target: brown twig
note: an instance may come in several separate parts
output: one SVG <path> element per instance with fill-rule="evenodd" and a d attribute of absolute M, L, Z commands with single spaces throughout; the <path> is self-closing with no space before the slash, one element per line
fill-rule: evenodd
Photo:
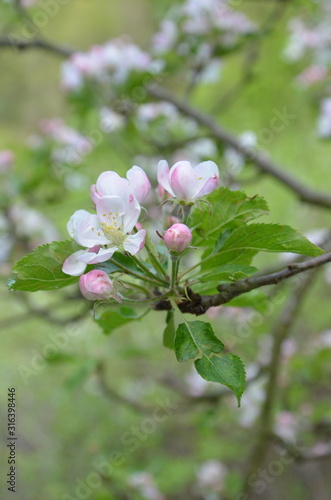
<path fill-rule="evenodd" d="M 136 401 L 121 395 L 111 388 L 106 381 L 106 375 L 104 363 L 100 362 L 96 368 L 96 372 L 99 380 L 100 386 L 105 396 L 107 396 L 112 402 L 117 401 L 123 405 L 128 407 L 141 414 L 148 415 L 152 415 L 153 409 L 146 406 Z"/>
<path fill-rule="evenodd" d="M 277 444 L 281 445 L 296 461 L 301 462 L 311 461 L 326 460 L 331 460 L 331 452 L 327 452 L 322 454 L 316 454 L 316 452 L 310 451 L 303 453 L 290 443 L 289 443 L 279 436 L 274 433 L 270 435 L 270 439 L 274 441 Z"/>
<path fill-rule="evenodd" d="M 62 57 L 69 57 L 75 53 L 76 51 L 73 49 L 55 44 L 41 38 L 36 38 L 30 41 L 20 40 L 13 36 L 4 36 L 0 38 L 0 47 L 5 48 L 11 48 L 16 49 L 20 51 L 31 49 L 39 49 L 47 51 L 58 55 Z"/>
<path fill-rule="evenodd" d="M 290 264 L 283 270 L 263 276 L 251 277 L 228 284 L 223 284 L 218 287 L 220 293 L 213 295 L 208 295 L 202 296 L 193 292 L 188 289 L 190 300 L 183 300 L 178 306 L 182 312 L 198 315 L 204 314 L 211 306 L 218 306 L 227 303 L 237 296 L 247 293 L 254 289 L 273 284 L 277 284 L 298 274 L 317 268 L 327 263 L 331 262 L 331 251 L 320 256 L 302 262 Z M 167 300 L 162 300 L 155 305 L 153 309 L 160 310 L 171 310 L 171 303 Z"/>

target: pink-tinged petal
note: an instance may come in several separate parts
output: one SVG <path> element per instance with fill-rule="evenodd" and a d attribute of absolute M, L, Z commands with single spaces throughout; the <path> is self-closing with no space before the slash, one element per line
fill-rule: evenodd
<path fill-rule="evenodd" d="M 85 247 L 90 248 L 96 245 L 103 245 L 109 243 L 108 239 L 105 236 L 99 224 L 98 217 L 84 210 L 78 210 L 73 214 L 68 223 L 67 226 L 68 231 L 71 237 L 75 239 L 76 242 Z"/>
<path fill-rule="evenodd" d="M 195 172 L 198 177 L 202 177 L 206 183 L 209 178 L 213 178 L 214 176 L 219 177 L 219 171 L 218 167 L 215 162 L 211 161 L 204 161 L 197 165 L 194 169 Z"/>
<path fill-rule="evenodd" d="M 128 181 L 120 177 L 116 172 L 110 171 L 106 171 L 101 174 L 98 178 L 96 184 L 96 189 L 98 193 L 102 196 L 118 196 L 122 197 L 127 193 L 128 187 Z"/>
<path fill-rule="evenodd" d="M 171 169 L 169 176 L 171 186 L 174 192 L 176 197 L 183 200 L 188 201 L 192 200 L 193 196 L 197 191 L 199 186 L 199 182 L 198 178 L 193 169 L 190 163 L 186 161 L 177 162 Z"/>
<path fill-rule="evenodd" d="M 139 203 L 143 201 L 148 195 L 151 187 L 151 185 L 147 176 L 143 169 L 137 166 L 134 166 L 128 171 L 126 176 L 128 180 L 128 188 L 130 192 L 135 196 Z"/>
<path fill-rule="evenodd" d="M 93 203 L 96 204 L 96 203 L 101 197 L 100 193 L 97 190 L 96 185 L 92 185 L 90 189 L 90 192 Z"/>
<path fill-rule="evenodd" d="M 208 194 L 214 190 L 218 187 L 219 171 L 218 166 L 214 162 L 210 161 L 206 161 L 197 165 L 194 169 L 195 174 L 199 181 L 199 187 L 195 194 L 194 194 L 193 198 L 197 198 Z"/>
<path fill-rule="evenodd" d="M 158 182 L 167 192 L 173 196 L 175 196 L 175 193 L 174 193 L 169 181 L 169 168 L 168 164 L 165 160 L 161 160 L 158 164 L 157 171 L 157 178 Z"/>
<path fill-rule="evenodd" d="M 85 254 L 87 250 L 79 250 L 68 257 L 65 261 L 63 265 L 62 270 L 64 273 L 73 276 L 79 276 L 84 273 L 84 272 L 86 268 L 86 263 L 82 262 L 79 258 L 80 256 Z"/>
<path fill-rule="evenodd" d="M 135 197 L 131 194 L 126 201 L 125 206 L 125 212 L 122 218 L 123 224 L 123 232 L 128 233 L 132 231 L 136 224 L 139 218 L 141 212 L 141 208 L 139 203 Z"/>
<path fill-rule="evenodd" d="M 94 247 L 88 249 L 88 252 L 94 253 L 98 253 L 100 249 L 100 245 L 97 245 L 93 246 Z"/>
<path fill-rule="evenodd" d="M 215 177 L 211 178 L 209 178 L 202 188 L 194 195 L 194 198 L 199 198 L 208 194 L 215 190 L 219 185 L 219 180 L 217 176 L 215 174 Z"/>
<path fill-rule="evenodd" d="M 117 247 L 113 247 L 105 249 L 101 248 L 97 253 L 90 252 L 86 252 L 78 257 L 83 262 L 87 264 L 96 264 L 104 262 L 110 259 L 114 253 L 117 249 Z"/>
<path fill-rule="evenodd" d="M 132 255 L 134 255 L 140 251 L 143 247 L 145 243 L 146 234 L 146 230 L 142 229 L 135 233 L 137 234 L 127 236 L 126 240 L 125 240 L 123 245 L 125 250 L 129 252 Z"/>
<path fill-rule="evenodd" d="M 124 215 L 126 208 L 124 200 L 118 196 L 104 196 L 96 201 L 96 209 L 99 221 L 104 224 L 110 227 L 120 227 L 122 223 L 122 216 Z"/>

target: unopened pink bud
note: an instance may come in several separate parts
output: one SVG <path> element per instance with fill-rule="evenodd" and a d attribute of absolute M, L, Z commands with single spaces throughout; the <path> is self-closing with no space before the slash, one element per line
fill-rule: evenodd
<path fill-rule="evenodd" d="M 189 228 L 185 225 L 180 223 L 176 223 L 171 226 L 166 232 L 164 236 L 164 242 L 168 250 L 178 252 L 176 253 L 181 253 L 188 247 L 192 240 L 192 234 Z"/>
<path fill-rule="evenodd" d="M 93 270 L 85 274 L 80 276 L 79 282 L 80 290 L 82 294 L 86 299 L 95 301 L 96 300 L 107 300 L 111 298 L 111 297 L 120 302 L 119 298 L 116 295 L 115 289 L 112 282 L 107 273 L 101 270 Z"/>

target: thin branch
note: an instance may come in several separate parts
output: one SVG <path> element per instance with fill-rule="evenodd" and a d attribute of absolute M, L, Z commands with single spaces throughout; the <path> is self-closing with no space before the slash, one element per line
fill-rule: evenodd
<path fill-rule="evenodd" d="M 13 48 L 22 51 L 30 49 L 39 49 L 47 51 L 58 55 L 62 57 L 69 57 L 75 53 L 76 51 L 70 48 L 58 45 L 47 41 L 41 38 L 37 38 L 30 41 L 21 40 L 8 36 L 0 37 L 0 47 L 5 48 Z"/>
<path fill-rule="evenodd" d="M 113 402 L 116 401 L 128 407 L 141 414 L 148 415 L 152 414 L 153 409 L 146 406 L 138 402 L 123 396 L 110 387 L 106 381 L 106 376 L 104 363 L 100 362 L 96 368 L 96 372 L 99 380 L 100 386 L 104 394 L 108 398 Z"/>
<path fill-rule="evenodd" d="M 312 451 L 302 454 L 296 447 L 289 443 L 279 436 L 273 433 L 270 437 L 274 442 L 282 446 L 296 461 L 301 462 L 311 461 L 326 460 L 331 460 L 331 452 L 320 454 L 315 454 L 317 453 Z"/>
<path fill-rule="evenodd" d="M 302 262 L 290 264 L 284 269 L 280 271 L 262 276 L 251 277 L 228 284 L 219 285 L 218 289 L 220 292 L 219 294 L 202 296 L 189 290 L 188 293 L 190 300 L 183 300 L 178 306 L 182 312 L 198 315 L 204 314 L 211 306 L 218 306 L 227 303 L 237 296 L 247 293 L 254 289 L 273 284 L 277 284 L 298 274 L 314 269 L 331 262 L 331 251 L 320 256 Z M 171 310 L 171 303 L 167 300 L 162 300 L 153 307 L 157 310 Z"/>
<path fill-rule="evenodd" d="M 179 111 L 195 120 L 196 122 L 210 130 L 212 136 L 216 139 L 230 146 L 256 165 L 262 172 L 269 174 L 291 190 L 295 192 L 299 199 L 305 202 L 319 206 L 331 208 L 331 196 L 327 193 L 321 193 L 307 187 L 294 177 L 286 172 L 282 167 L 270 159 L 265 153 L 257 151 L 252 148 L 248 148 L 242 145 L 239 139 L 234 135 L 216 123 L 212 117 L 200 111 L 193 107 L 187 102 L 178 98 L 164 88 L 156 84 L 146 86 L 148 93 L 153 97 L 160 100 L 172 103 Z"/>
<path fill-rule="evenodd" d="M 227 302 L 236 296 L 260 287 L 279 283 L 284 280 L 301 273 L 318 267 L 330 262 L 331 262 L 331 251 L 315 258 L 310 259 L 303 262 L 289 264 L 286 269 L 273 273 L 262 276 L 246 278 L 228 285 L 220 285 L 218 289 L 223 297 L 227 299 Z M 229 294 L 229 300 L 228 299 L 227 294 Z"/>

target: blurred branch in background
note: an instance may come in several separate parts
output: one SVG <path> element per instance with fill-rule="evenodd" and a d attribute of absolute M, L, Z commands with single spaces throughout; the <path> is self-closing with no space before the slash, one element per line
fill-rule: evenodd
<path fill-rule="evenodd" d="M 262 172 L 272 176 L 296 194 L 300 200 L 315 205 L 327 208 L 331 208 L 331 196 L 326 193 L 320 193 L 307 187 L 291 175 L 284 171 L 283 167 L 268 158 L 266 154 L 243 146 L 237 137 L 218 125 L 210 115 L 205 114 L 193 107 L 187 102 L 176 97 L 171 92 L 158 85 L 154 84 L 148 86 L 147 89 L 150 95 L 162 101 L 166 101 L 172 104 L 181 112 L 209 130 L 214 138 L 230 146 L 256 165 Z"/>
<path fill-rule="evenodd" d="M 154 408 L 143 405 L 137 401 L 128 398 L 122 395 L 118 392 L 111 388 L 107 380 L 106 369 L 104 362 L 99 362 L 96 369 L 96 373 L 103 393 L 108 400 L 113 404 L 117 402 L 121 404 L 130 408 L 136 412 L 146 415 L 151 415 Z"/>
<path fill-rule="evenodd" d="M 252 480 L 260 468 L 264 463 L 269 449 L 270 443 L 274 437 L 274 414 L 279 392 L 279 376 L 281 368 L 280 358 L 283 344 L 291 333 L 300 312 L 304 304 L 304 300 L 307 294 L 311 291 L 312 285 L 317 276 L 318 268 L 300 276 L 292 293 L 273 328 L 272 338 L 273 340 L 271 360 L 267 368 L 268 376 L 266 387 L 265 399 L 262 405 L 257 427 L 258 431 L 255 444 L 247 462 L 247 466 L 242 493 L 243 497 L 249 497 L 253 491 L 254 483 Z M 303 455 L 297 451 L 291 451 L 283 444 L 286 450 L 298 460 L 303 460 Z M 325 247 L 330 247 L 330 243 L 328 240 Z"/>
<path fill-rule="evenodd" d="M 30 41 L 21 40 L 15 35 L 8 36 L 4 36 L 0 37 L 0 48 L 4 48 L 13 49 L 19 51 L 23 51 L 31 49 L 38 49 L 42 50 L 58 55 L 62 57 L 68 57 L 74 54 L 76 51 L 72 49 L 55 44 L 46 40 L 42 38 L 36 38 Z"/>
<path fill-rule="evenodd" d="M 36 346 L 46 361 L 45 336 L 62 335 L 71 321 L 83 335 L 76 344 L 61 343 L 56 352 L 77 360 L 74 365 L 61 365 L 61 356 L 55 356 L 56 370 L 47 370 L 21 393 L 22 435 L 36 437 L 36 455 L 22 461 L 22 485 L 33 485 L 23 475 L 37 476 L 41 469 L 50 480 L 36 486 L 34 498 L 58 499 L 64 490 L 74 489 L 77 483 L 87 485 L 92 463 L 102 460 L 117 448 L 123 450 L 127 463 L 106 474 L 97 470 L 103 484 L 90 489 L 91 497 L 127 499 L 136 497 L 153 500 L 212 500 L 236 497 L 243 476 L 243 498 L 254 496 L 250 478 L 261 466 L 268 467 L 269 451 L 294 458 L 292 463 L 327 462 L 331 457 L 326 441 L 329 435 L 327 352 L 320 352 L 319 335 L 327 337 L 328 292 L 327 267 L 313 305 L 317 311 L 305 311 L 302 303 L 315 281 L 318 269 L 331 261 L 331 251 L 313 259 L 262 260 L 264 271 L 233 282 L 219 280 L 206 297 L 189 289 L 197 284 L 195 270 L 191 282 L 186 277 L 188 266 L 196 267 L 195 255 L 181 271 L 184 281 L 177 298 L 184 297 L 179 309 L 201 316 L 212 307 L 227 303 L 209 315 L 217 337 L 225 343 L 224 355 L 232 353 L 234 344 L 247 364 L 247 394 L 239 411 L 235 410 L 228 388 L 218 389 L 213 383 L 194 379 L 184 366 L 176 367 L 169 360 L 170 351 L 161 352 L 160 330 L 166 325 L 162 313 L 150 315 L 131 328 L 132 303 L 113 304 L 107 311 L 110 325 L 118 323 L 121 329 L 116 338 L 98 334 L 86 320 L 91 305 L 75 302 L 82 298 L 60 292 L 61 301 L 47 301 L 44 294 L 30 297 L 16 293 L 19 313 L 0 320 L 3 330 L 16 325 L 29 334 L 5 335 L 3 352 L 13 384 L 17 362 L 31 365 L 30 345 Z M 17 229 L 25 228 L 28 234 L 27 207 L 38 203 L 62 230 L 69 210 L 83 199 L 83 179 L 67 204 L 65 172 L 77 174 L 83 157 L 92 154 L 82 167 L 87 185 L 100 168 L 114 168 L 120 175 L 128 160 L 144 167 L 156 185 L 156 165 L 161 156 L 173 162 L 188 159 L 195 164 L 210 158 L 224 167 L 224 184 L 235 191 L 268 175 L 271 179 L 263 194 L 271 194 L 277 179 L 286 200 L 286 189 L 307 205 L 289 216 L 289 222 L 298 221 L 302 231 L 327 226 L 327 212 L 308 213 L 312 206 L 331 209 L 331 195 L 312 189 L 262 151 L 265 143 L 275 150 L 270 142 L 260 140 L 260 150 L 244 144 L 237 129 L 261 127 L 265 120 L 283 117 L 279 131 L 289 127 L 275 146 L 283 148 L 280 153 L 300 176 L 306 167 L 311 184 L 323 175 L 323 159 L 328 156 L 326 140 L 321 146 L 315 144 L 309 149 L 311 156 L 318 150 L 321 169 L 311 170 L 311 159 L 292 155 L 299 153 L 308 121 L 316 118 L 309 111 L 300 124 L 304 91 L 296 101 L 291 69 L 284 69 L 284 79 L 278 78 L 281 58 L 274 48 L 284 42 L 286 8 L 295 5 L 287 0 L 233 2 L 236 13 L 252 11 L 257 30 L 243 35 L 243 42 L 235 40 L 240 21 L 232 24 L 216 50 L 196 56 L 205 34 L 183 36 L 188 10 L 179 23 L 174 16 L 173 27 L 179 33 L 178 44 L 165 55 L 149 48 L 136 52 L 138 45 L 129 45 L 138 60 L 120 59 L 118 73 L 98 65 L 105 55 L 122 54 L 114 49 L 132 38 L 118 36 L 118 15 L 113 1 L 110 19 L 106 15 L 107 4 L 100 3 L 98 22 L 86 15 L 87 4 L 66 8 L 58 24 L 48 15 L 49 26 L 24 39 L 17 25 L 15 31 L 0 36 L 0 48 L 16 72 L 18 52 L 34 51 L 49 54 L 38 78 L 42 79 L 49 61 L 58 72 L 58 57 L 70 66 L 78 53 L 81 57 L 78 87 L 61 85 L 68 103 L 66 119 L 43 120 L 44 134 L 28 139 L 35 148 L 33 155 L 18 152 L 8 199 L 14 206 L 17 198 L 25 200 L 17 219 Z M 132 425 L 153 415 L 154 397 L 166 393 L 178 406 L 164 425 L 146 431 L 133 454 L 121 439 Z M 297 427 L 297 438 L 309 444 L 303 448 L 283 436 L 275 422 L 278 410 L 309 419 L 305 434 Z M 145 40 L 155 19 L 138 22 L 144 1 L 132 2 L 132 15 L 127 10 L 127 2 L 118 1 L 120 15 L 131 16 L 130 37 Z M 148 289 L 116 275 L 128 296 L 157 300 L 156 310 L 170 310 L 170 301 L 159 299 L 157 286 Z M 31 251 L 35 241 L 17 230 L 12 217 L 5 213 L 14 244 L 7 269 L 14 258 Z M 19 19 L 27 27 L 44 3 L 14 0 L 15 18 L 8 15 L 10 27 Z M 126 67 L 149 58 L 150 63 L 165 59 L 165 73 L 147 69 L 146 74 L 133 71 L 122 86 L 113 83 Z M 279 301 L 273 300 L 279 287 L 268 289 L 268 311 L 256 308 L 246 293 L 278 282 L 283 293 Z M 293 492 L 285 476 L 278 481 L 283 491 L 276 498 L 313 500 Z M 228 168 L 226 150 L 237 152 L 249 172 Z M 35 95 L 36 121 L 45 110 L 36 93 L 36 80 L 26 78 Z M 74 40 L 74 46 L 91 46 L 86 52 L 52 41 L 61 29 L 61 40 Z M 213 56 L 219 64 L 215 80 L 203 79 Z M 280 201 L 270 196 L 277 220 L 287 217 Z M 283 93 L 296 111 L 277 108 L 278 92 Z M 284 353 L 288 340 L 295 352 L 294 367 Z M 38 437 L 43 430 L 47 460 L 42 461 Z M 213 3 L 202 0 L 177 4 L 206 8 Z M 304 414 L 304 404 L 313 406 L 315 391 L 318 411 Z M 261 499 L 275 497 L 278 483 L 261 495 Z M 70 162 L 70 139 L 81 146 Z M 139 480 L 147 490 L 129 486 L 135 472 Z M 211 102 L 203 113 L 189 102 Z M 217 123 L 222 112 L 224 124 L 233 123 L 234 134 Z M 40 61 L 27 57 L 29 76 Z M 76 380 L 61 388 L 52 377 Z M 198 143 L 205 139 L 214 146 L 212 155 Z M 243 456 L 249 435 L 252 448 L 245 464 Z M 44 84 L 46 100 L 53 102 L 49 81 Z M 162 494 L 150 490 L 154 473 Z M 290 338 L 301 313 L 303 328 Z M 274 314 L 286 302 L 276 324 L 272 325 Z M 158 226 L 160 214 L 152 215 L 153 232 Z M 161 274 L 167 283 L 168 269 L 164 259 Z M 113 29 L 117 38 L 102 45 Z M 108 130 L 100 116 L 111 115 Z M 248 196 L 255 196 L 255 185 L 248 187 Z M 46 112 L 59 113 L 56 103 Z M 227 304 L 238 296 L 240 305 Z M 309 357 L 312 352 L 318 353 L 311 364 Z M 226 114 L 240 100 L 240 107 Z M 31 428 L 23 422 L 31 416 Z M 311 444 L 317 440 L 320 452 Z M 308 344 L 314 335 L 316 345 Z M 320 299 L 322 312 L 315 305 Z M 325 370 L 323 381 L 318 370 Z M 301 488 L 301 477 L 294 486 Z M 203 16 L 196 18 L 198 28 Z M 20 118 L 23 110 L 16 104 Z M 268 110 L 279 113 L 269 117 Z M 290 146 L 284 137 L 291 136 Z M 35 11 L 23 5 L 34 5 Z M 105 17 L 105 28 L 99 27 Z M 179 120 L 186 124 L 182 131 Z"/>

